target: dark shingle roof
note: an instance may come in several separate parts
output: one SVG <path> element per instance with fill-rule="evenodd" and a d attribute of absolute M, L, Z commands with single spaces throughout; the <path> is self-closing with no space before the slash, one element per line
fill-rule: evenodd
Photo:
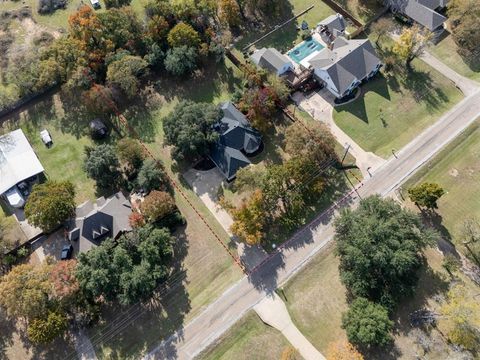
<path fill-rule="evenodd" d="M 445 7 L 448 1 L 446 0 L 387 0 L 387 2 L 394 11 L 402 13 L 411 18 L 411 19 L 432 31 L 442 26 L 446 19 L 446 17 L 435 11 L 438 8 Z"/>
<path fill-rule="evenodd" d="M 245 116 L 230 102 L 225 102 L 221 106 L 224 116 L 214 127 L 219 134 L 219 140 L 211 147 L 210 156 L 211 160 L 213 161 L 228 180 L 232 180 L 235 176 L 238 169 L 247 165 L 251 162 L 244 154 L 251 154 L 257 151 L 261 145 L 261 136 L 259 132 L 251 127 Z"/>
<path fill-rule="evenodd" d="M 318 25 L 323 25 L 327 27 L 330 32 L 336 36 L 338 36 L 345 31 L 346 27 L 345 21 L 342 15 L 340 14 L 334 14 L 321 21 Z"/>

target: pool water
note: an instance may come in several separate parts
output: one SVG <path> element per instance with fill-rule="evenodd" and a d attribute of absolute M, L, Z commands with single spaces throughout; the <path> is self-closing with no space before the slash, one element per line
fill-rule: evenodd
<path fill-rule="evenodd" d="M 314 39 L 310 39 L 303 42 L 290 51 L 288 52 L 288 56 L 297 63 L 299 63 L 305 58 L 314 52 L 320 51 L 320 50 L 324 48 L 324 46 L 323 46 L 315 40 Z"/>

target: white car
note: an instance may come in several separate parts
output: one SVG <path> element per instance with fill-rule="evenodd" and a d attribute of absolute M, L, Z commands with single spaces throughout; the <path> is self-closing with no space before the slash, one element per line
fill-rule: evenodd
<path fill-rule="evenodd" d="M 16 185 L 8 190 L 4 193 L 10 205 L 15 208 L 22 208 L 25 204 L 25 200 L 23 196 L 17 187 Z"/>
<path fill-rule="evenodd" d="M 43 142 L 46 146 L 48 148 L 50 148 L 53 144 L 53 142 L 51 136 L 48 131 L 48 130 L 45 129 L 40 132 L 40 136 Z"/>

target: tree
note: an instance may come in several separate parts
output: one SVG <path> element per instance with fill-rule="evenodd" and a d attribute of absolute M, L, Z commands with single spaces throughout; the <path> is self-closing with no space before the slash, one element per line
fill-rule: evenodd
<path fill-rule="evenodd" d="M 233 184 L 236 191 L 254 190 L 260 188 L 264 180 L 265 173 L 265 169 L 259 166 L 251 165 L 241 168 L 237 171 L 235 181 Z"/>
<path fill-rule="evenodd" d="M 437 202 L 440 197 L 444 195 L 445 191 L 438 184 L 426 182 L 411 188 L 408 191 L 410 199 L 416 205 L 420 207 L 425 207 L 428 209 L 437 209 Z"/>
<path fill-rule="evenodd" d="M 411 294 L 417 282 L 417 271 L 422 263 L 420 254 L 423 249 L 434 242 L 436 234 L 424 228 L 418 216 L 412 212 L 401 208 L 401 206 L 391 199 L 385 200 L 377 196 L 371 196 L 360 201 L 359 207 L 355 210 L 345 209 L 335 221 L 336 254 L 340 257 L 340 273 L 341 279 L 351 294 L 355 297 L 364 297 L 382 304 L 391 309 L 402 296 Z"/>
<path fill-rule="evenodd" d="M 115 147 L 112 145 L 103 144 L 90 148 L 88 146 L 85 150 L 87 156 L 84 163 L 84 169 L 89 177 L 96 181 L 97 186 L 101 188 L 109 188 L 115 186 L 120 177 L 118 160 Z"/>
<path fill-rule="evenodd" d="M 30 340 L 34 343 L 39 344 L 46 344 L 52 342 L 56 338 L 60 336 L 67 330 L 68 326 L 68 321 L 67 317 L 63 314 L 57 311 L 58 312 L 49 312 L 46 318 L 38 318 L 33 320 L 29 325 L 27 329 L 28 336 Z"/>
<path fill-rule="evenodd" d="M 177 47 L 168 50 L 166 56 L 164 60 L 164 64 L 166 71 L 173 75 L 177 76 L 181 76 L 192 73 L 196 69 L 197 65 L 197 53 L 196 48 L 184 46 Z"/>
<path fill-rule="evenodd" d="M 287 127 L 284 143 L 286 152 L 291 155 L 305 157 L 314 161 L 321 165 L 332 164 L 338 160 L 335 150 L 335 140 L 327 127 L 322 124 L 307 129 L 304 125 L 298 124 Z"/>
<path fill-rule="evenodd" d="M 232 209 L 232 216 L 234 221 L 231 227 L 231 232 L 250 245 L 258 244 L 264 239 L 264 231 L 266 216 L 262 192 L 258 190 L 253 193 L 253 194 L 248 201 L 243 202 L 238 209 Z"/>
<path fill-rule="evenodd" d="M 139 77 L 145 74 L 148 66 L 147 62 L 138 56 L 125 55 L 120 59 L 113 62 L 108 66 L 107 75 L 107 81 L 119 87 L 128 96 L 132 98 L 138 93 L 139 85 Z"/>
<path fill-rule="evenodd" d="M 134 303 L 151 295 L 158 285 L 159 280 L 163 279 L 168 273 L 170 260 L 173 253 L 173 247 L 174 239 L 166 229 L 155 228 L 151 226 L 143 226 L 119 237 L 116 246 L 112 239 L 106 239 L 98 247 L 91 249 L 88 253 L 81 253 L 78 258 L 77 277 L 82 291 L 90 298 L 96 300 L 102 299 L 106 301 L 116 300 L 125 305 Z"/>
<path fill-rule="evenodd" d="M 364 358 L 362 354 L 358 352 L 352 344 L 347 341 L 343 340 L 339 340 L 329 344 L 327 352 L 327 360 L 363 360 Z"/>
<path fill-rule="evenodd" d="M 145 198 L 141 205 L 141 211 L 146 221 L 150 223 L 154 223 L 160 220 L 176 211 L 176 206 L 174 200 L 171 195 L 166 192 L 161 191 L 153 190 Z"/>
<path fill-rule="evenodd" d="M 247 113 L 247 116 L 253 127 L 262 132 L 266 132 L 272 125 L 272 119 L 277 109 L 276 107 L 276 103 L 278 99 L 277 95 L 271 87 L 263 87 L 261 88 L 251 88 L 246 91 L 242 97 L 239 104 L 240 110 Z"/>
<path fill-rule="evenodd" d="M 421 55 L 432 37 L 432 33 L 422 29 L 417 24 L 409 28 L 405 27 L 399 37 L 396 41 L 392 49 L 393 53 L 399 56 L 402 60 L 406 61 L 407 66 L 409 67 L 414 58 Z"/>
<path fill-rule="evenodd" d="M 51 284 L 49 280 L 50 265 L 45 264 L 35 267 L 30 264 L 24 264 L 13 267 L 11 271 L 2 277 L 0 281 L 0 304 L 5 310 L 9 317 L 21 317 L 27 319 L 32 319 L 41 317 L 46 313 L 48 306 L 48 300 L 51 289 Z"/>
<path fill-rule="evenodd" d="M 115 107 L 115 102 L 113 96 L 112 90 L 108 87 L 98 84 L 94 84 L 91 88 L 83 92 L 81 100 L 89 111 L 93 113 L 98 114 L 105 115 L 112 114 Z M 72 93 L 76 93 L 76 89 L 74 89 Z"/>
<path fill-rule="evenodd" d="M 448 273 L 451 277 L 453 277 L 453 273 L 457 271 L 460 267 L 461 266 L 461 262 L 458 258 L 451 254 L 446 254 L 443 259 L 442 266 Z"/>
<path fill-rule="evenodd" d="M 267 79 L 267 83 L 269 88 L 272 92 L 274 95 L 276 99 L 275 101 L 281 104 L 283 104 L 287 101 L 288 97 L 290 94 L 290 90 L 286 84 L 286 82 L 280 77 L 274 74 L 268 74 Z"/>
<path fill-rule="evenodd" d="M 167 38 L 168 43 L 171 48 L 187 46 L 188 47 L 196 48 L 200 43 L 200 38 L 196 30 L 192 26 L 184 22 L 180 22 L 172 28 L 169 32 Z"/>
<path fill-rule="evenodd" d="M 150 158 L 145 160 L 138 174 L 137 181 L 138 186 L 146 192 L 148 193 L 154 190 L 168 190 L 168 179 L 162 164 Z"/>
<path fill-rule="evenodd" d="M 459 46 L 459 52 L 468 60 L 474 62 L 480 50 L 480 29 L 478 26 L 478 19 L 480 16 L 480 3 L 475 0 L 453 0 L 448 2 L 448 12 L 449 22 L 451 26 L 453 39 Z"/>
<path fill-rule="evenodd" d="M 129 223 L 132 228 L 136 228 L 141 227 L 145 225 L 145 221 L 144 216 L 140 213 L 136 211 L 133 211 L 129 216 Z"/>
<path fill-rule="evenodd" d="M 478 329 L 480 328 L 480 303 L 472 295 L 468 293 L 465 287 L 461 285 L 457 285 L 450 290 L 447 297 L 447 302 L 439 309 L 442 315 L 440 326 L 445 326 L 447 330 L 447 335 L 450 341 L 455 344 L 460 345 L 469 350 L 478 350 L 480 343 L 480 334 Z"/>
<path fill-rule="evenodd" d="M 390 333 L 393 328 L 393 323 L 388 316 L 388 310 L 381 305 L 360 297 L 354 300 L 347 312 L 342 315 L 342 326 L 346 331 L 348 339 L 352 344 L 368 347 L 377 345 L 384 346 L 392 341 Z"/>
<path fill-rule="evenodd" d="M 28 221 L 33 225 L 39 227 L 45 232 L 49 232 L 53 230 L 59 225 L 73 215 L 75 210 L 75 194 L 74 185 L 68 181 L 57 182 L 49 180 L 42 184 L 35 184 L 25 206 L 25 215 Z"/>
<path fill-rule="evenodd" d="M 242 18 L 241 17 L 240 8 L 236 0 L 220 0 L 218 7 L 219 18 L 222 24 L 226 26 L 233 27 L 238 26 L 241 22 Z"/>
<path fill-rule="evenodd" d="M 177 105 L 169 116 L 165 120 L 163 125 L 166 143 L 174 146 L 172 154 L 177 161 L 182 160 L 192 161 L 209 152 L 209 145 L 215 142 L 218 138 L 218 134 L 213 130 L 213 126 L 221 117 L 220 111 L 216 106 L 206 103 L 196 103 L 189 101 L 182 101 Z"/>
<path fill-rule="evenodd" d="M 380 39 L 385 36 L 393 29 L 394 25 L 391 20 L 391 19 L 386 17 L 382 17 L 371 25 L 370 28 L 371 33 L 375 35 L 376 37 L 375 43 L 378 47 Z"/>
<path fill-rule="evenodd" d="M 52 283 L 53 289 L 53 294 L 56 299 L 61 302 L 70 303 L 78 295 L 79 289 L 79 285 L 75 275 L 77 261 L 73 259 L 69 260 L 56 262 L 52 267 L 49 277 L 49 281 Z"/>
<path fill-rule="evenodd" d="M 145 151 L 143 147 L 138 140 L 131 138 L 123 138 L 117 142 L 117 149 L 118 157 L 121 162 L 126 164 L 130 169 L 139 169 L 142 165 L 145 158 Z"/>
<path fill-rule="evenodd" d="M 105 5 L 107 9 L 114 8 L 119 8 L 125 6 L 129 6 L 131 1 L 132 0 L 105 0 Z"/>

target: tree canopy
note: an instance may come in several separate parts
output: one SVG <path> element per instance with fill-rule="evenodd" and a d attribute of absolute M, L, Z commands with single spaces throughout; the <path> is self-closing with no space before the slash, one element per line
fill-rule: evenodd
<path fill-rule="evenodd" d="M 84 169 L 89 177 L 96 181 L 97 186 L 101 188 L 109 188 L 115 185 L 118 181 L 120 177 L 119 167 L 119 163 L 116 152 L 116 148 L 112 145 L 102 144 L 92 148 L 88 147 L 85 149 L 86 157 L 84 164 Z"/>
<path fill-rule="evenodd" d="M 420 28 L 417 24 L 409 28 L 405 27 L 397 40 L 396 40 L 392 49 L 393 53 L 394 53 L 406 62 L 408 67 L 415 57 L 420 56 L 423 52 L 428 43 L 432 37 L 432 33 Z"/>
<path fill-rule="evenodd" d="M 381 305 L 360 297 L 353 301 L 349 309 L 342 317 L 342 326 L 346 331 L 348 339 L 352 344 L 368 347 L 377 345 L 384 346 L 393 341 L 390 333 L 393 328 L 393 323 L 388 316 L 388 310 Z"/>
<path fill-rule="evenodd" d="M 191 47 L 196 48 L 200 42 L 200 38 L 196 30 L 190 25 L 183 22 L 180 22 L 173 27 L 168 34 L 167 38 L 169 45 L 173 48 L 183 46 Z"/>
<path fill-rule="evenodd" d="M 147 222 L 154 223 L 171 214 L 176 211 L 176 206 L 174 200 L 171 195 L 166 192 L 162 191 L 153 190 L 147 195 L 141 205 L 142 214 Z"/>
<path fill-rule="evenodd" d="M 134 97 L 138 93 L 139 83 L 139 77 L 145 74 L 148 65 L 147 62 L 140 57 L 129 55 L 125 55 L 118 60 L 114 61 L 108 66 L 107 75 L 107 81 L 117 86 L 130 98 Z"/>
<path fill-rule="evenodd" d="M 408 193 L 411 201 L 415 203 L 418 207 L 425 207 L 428 209 L 437 209 L 437 202 L 440 197 L 444 195 L 445 191 L 438 184 L 426 182 L 408 189 Z"/>
<path fill-rule="evenodd" d="M 32 225 L 39 227 L 45 232 L 49 232 L 53 230 L 63 222 L 73 215 L 75 210 L 75 192 L 73 184 L 67 181 L 59 182 L 49 180 L 42 184 L 37 184 L 33 186 L 32 191 L 27 200 L 25 207 L 25 216 Z"/>
<path fill-rule="evenodd" d="M 354 210 L 345 209 L 335 221 L 336 252 L 340 259 L 340 273 L 341 279 L 351 294 L 355 297 L 365 297 L 373 301 L 381 303 L 391 309 L 401 297 L 411 294 L 417 282 L 417 271 L 422 263 L 421 251 L 435 240 L 435 233 L 424 228 L 418 216 L 412 212 L 404 209 L 392 199 L 384 200 L 378 196 L 371 196 L 360 201 L 358 208 Z"/>
<path fill-rule="evenodd" d="M 164 60 L 164 64 L 166 71 L 173 75 L 178 76 L 182 76 L 190 73 L 197 68 L 197 51 L 195 48 L 184 45 L 168 50 L 166 56 Z"/>
<path fill-rule="evenodd" d="M 169 187 L 168 179 L 162 164 L 150 158 L 145 160 L 141 167 L 137 177 L 137 183 L 139 187 L 148 193 L 154 190 L 167 190 Z"/>
<path fill-rule="evenodd" d="M 63 314 L 59 312 L 54 312 L 50 311 L 46 317 L 38 318 L 34 319 L 28 326 L 27 332 L 29 338 L 33 343 L 40 344 L 44 344 L 52 342 L 56 338 L 61 335 L 67 330 L 68 326 L 68 321 L 67 317 Z"/>
<path fill-rule="evenodd" d="M 148 225 L 135 229 L 131 232 L 121 236 L 116 245 L 112 239 L 106 239 L 97 247 L 79 255 L 76 275 L 81 289 L 90 298 L 96 300 L 102 298 L 107 301 L 117 300 L 122 304 L 132 304 L 151 295 L 161 279 L 165 278 L 169 270 L 169 261 L 173 253 L 173 247 L 174 239 L 166 229 L 155 228 Z"/>
<path fill-rule="evenodd" d="M 183 101 L 177 105 L 169 116 L 164 121 L 163 125 L 166 143 L 174 146 L 172 154 L 176 160 L 183 160 L 192 161 L 203 155 L 208 153 L 210 144 L 217 140 L 218 135 L 213 129 L 212 125 L 218 121 L 221 117 L 220 111 L 215 105 L 206 103 L 197 103 L 189 101 Z"/>

